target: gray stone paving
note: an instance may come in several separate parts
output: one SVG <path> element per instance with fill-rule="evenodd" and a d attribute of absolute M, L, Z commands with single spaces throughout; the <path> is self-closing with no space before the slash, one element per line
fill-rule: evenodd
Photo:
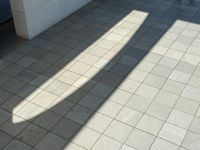
<path fill-rule="evenodd" d="M 187 1 L 163 0 L 96 0 L 54 26 L 31 41 L 24 41 L 13 36 L 9 36 L 13 41 L 5 46 L 1 46 L 4 52 L 7 50 L 12 51 L 0 59 L 0 149 L 7 150 L 111 150 L 200 150 L 200 1 L 196 0 L 192 4 Z M 1 37 L 4 42 L 9 43 L 9 41 Z M 10 30 L 11 35 L 15 33 Z"/>

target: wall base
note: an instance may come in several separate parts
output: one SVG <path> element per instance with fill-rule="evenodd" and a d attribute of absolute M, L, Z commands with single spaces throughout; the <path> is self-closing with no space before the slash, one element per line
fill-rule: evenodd
<path fill-rule="evenodd" d="M 31 39 L 46 30 L 60 21 L 67 16 L 71 14 L 91 1 L 92 0 L 11 0 L 11 5 L 14 21 L 16 32 L 18 36 L 27 39 Z"/>

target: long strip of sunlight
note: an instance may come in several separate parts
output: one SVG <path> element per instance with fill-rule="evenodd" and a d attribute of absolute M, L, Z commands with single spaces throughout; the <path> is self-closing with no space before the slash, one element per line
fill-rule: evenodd
<path fill-rule="evenodd" d="M 19 104 L 13 109 L 13 117 L 12 119 L 13 123 L 17 124 L 18 123 L 23 122 L 23 119 L 20 119 L 14 115 L 17 112 L 25 105 L 28 106 L 33 97 L 34 97 L 41 92 L 41 89 L 43 89 L 57 78 L 65 71 L 73 65 L 73 63 L 77 61 L 87 53 L 96 45 L 103 48 L 106 47 L 106 49 L 110 45 L 111 47 L 115 46 L 111 44 L 113 39 L 118 41 L 120 46 L 116 47 L 113 49 L 109 49 L 109 54 L 104 58 L 100 60 L 98 60 L 102 62 L 98 62 L 95 66 L 100 69 L 98 69 L 93 71 L 91 78 L 99 73 L 99 71 L 103 68 L 109 67 L 111 63 L 106 57 L 110 59 L 114 58 L 132 38 L 137 31 L 141 26 L 147 17 L 148 13 L 142 11 L 134 10 L 131 12 L 116 24 L 91 45 L 83 51 L 69 63 L 67 64 L 59 71 L 49 79 L 46 78 L 42 76 L 41 75 L 35 84 L 38 84 L 43 83 L 23 101 Z M 90 80 L 87 78 L 81 77 L 81 81 L 79 83 L 75 83 L 79 85 L 73 85 L 65 92 L 63 97 L 59 97 L 56 101 L 47 106 L 47 107 L 39 109 L 37 108 L 30 108 L 30 111 L 23 115 L 24 120 L 29 120 L 34 118 L 43 113 L 49 109 L 56 106 L 57 105 L 66 98 L 72 94 L 77 91 L 78 88 L 88 82 Z M 114 36 L 117 35 L 119 30 L 121 30 L 124 29 L 122 33 L 120 34 L 126 35 L 125 38 L 119 34 L 119 36 Z M 43 99 L 45 104 L 45 99 L 49 98 L 44 96 Z M 131 22 L 133 24 L 128 24 Z M 135 24 L 134 26 L 132 25 Z"/>

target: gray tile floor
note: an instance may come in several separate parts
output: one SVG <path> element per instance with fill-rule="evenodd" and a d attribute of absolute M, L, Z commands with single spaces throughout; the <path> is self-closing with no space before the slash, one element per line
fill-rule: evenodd
<path fill-rule="evenodd" d="M 200 150 L 200 1 L 196 0 L 193 4 L 188 4 L 188 1 L 162 0 L 96 0 L 32 40 L 26 41 L 15 37 L 13 30 L 6 30 L 1 36 L 1 48 L 3 52 L 13 51 L 0 59 L 0 149 L 7 150 L 82 150 L 86 149 L 99 150 Z"/>

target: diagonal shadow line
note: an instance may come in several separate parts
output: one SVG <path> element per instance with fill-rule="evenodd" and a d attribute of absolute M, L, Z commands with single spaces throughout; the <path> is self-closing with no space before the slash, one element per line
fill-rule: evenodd
<path fill-rule="evenodd" d="M 128 43 L 121 49 L 119 53 L 114 56 L 106 66 L 102 69 L 92 78 L 80 88 L 64 99 L 59 103 L 48 110 L 48 111 L 44 112 L 35 118 L 30 119 L 34 120 L 42 116 L 46 116 L 46 112 L 47 113 L 52 110 L 56 107 L 62 106 L 67 99 L 72 99 L 81 93 L 83 89 L 88 89 L 93 82 L 94 81 L 98 81 L 91 89 L 97 88 L 100 82 L 108 86 L 109 88 L 104 95 L 101 102 L 97 105 L 91 114 L 90 114 L 82 125 L 64 117 L 60 119 L 60 121 L 54 127 L 53 132 L 58 135 L 68 140 L 72 140 L 79 132 L 84 125 L 105 102 L 112 94 L 121 83 L 126 79 L 128 75 L 144 58 L 158 41 L 177 19 L 182 18 L 178 16 L 180 16 L 184 8 L 177 4 L 173 5 L 175 6 L 171 6 L 169 10 L 167 10 L 168 13 L 164 12 L 155 16 L 154 12 L 148 12 L 149 14 L 148 16 L 136 32 Z M 148 39 L 148 34 L 154 31 L 156 31 L 156 35 L 152 37 L 151 43 L 149 43 L 145 49 L 137 48 L 138 44 L 140 44 L 140 39 L 142 38 L 145 40 L 146 35 Z M 130 66 L 125 65 L 121 64 L 118 60 L 122 58 L 123 55 L 127 55 L 136 61 Z M 167 20 L 169 24 L 163 29 L 159 29 L 153 30 L 155 29 L 151 27 L 157 23 L 166 23 Z M 63 131 L 63 125 L 67 127 L 74 125 L 72 131 Z M 107 72 L 105 72 L 106 68 L 111 65 L 112 62 L 115 62 L 115 65 Z M 11 128 L 17 128 L 26 122 L 14 124 Z M 96 92 L 92 91 L 90 92 L 100 96 L 102 96 L 101 90 Z M 183 20 L 188 21 L 192 19 L 186 15 Z M 148 6 L 146 10 L 144 10 L 137 8 L 139 11 L 148 11 Z M 162 19 L 163 16 L 169 19 Z M 114 79 L 112 81 L 107 79 Z M 64 146 L 67 147 L 67 144 Z M 60 130 L 56 129 L 60 128 Z M 177 12 L 174 14 L 172 13 Z"/>

